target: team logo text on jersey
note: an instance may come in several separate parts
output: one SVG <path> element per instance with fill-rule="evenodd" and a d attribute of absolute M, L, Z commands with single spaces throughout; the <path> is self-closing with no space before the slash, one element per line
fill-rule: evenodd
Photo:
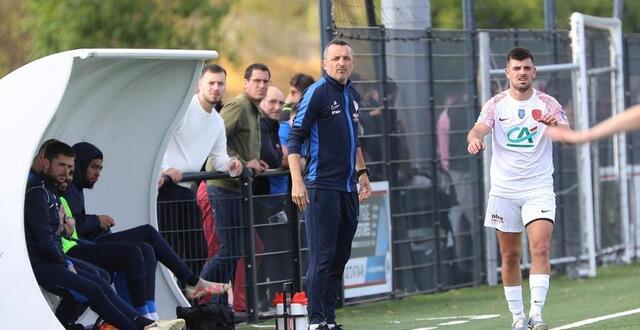
<path fill-rule="evenodd" d="M 352 117 L 354 122 L 358 122 L 359 120 L 359 114 L 358 112 L 354 112 L 353 114 L 352 112 Z"/>
<path fill-rule="evenodd" d="M 516 126 L 507 131 L 506 136 L 509 141 L 510 142 L 505 145 L 513 147 L 530 148 L 535 147 L 534 141 L 534 137 L 538 134 L 537 125 L 531 128 Z"/>
<path fill-rule="evenodd" d="M 339 105 L 338 102 L 334 100 L 333 103 L 330 108 L 331 108 L 332 111 L 338 109 L 340 107 L 340 103 Z"/>

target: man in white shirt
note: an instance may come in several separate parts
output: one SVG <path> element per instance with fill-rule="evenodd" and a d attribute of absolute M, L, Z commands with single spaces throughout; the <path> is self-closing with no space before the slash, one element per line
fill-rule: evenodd
<path fill-rule="evenodd" d="M 506 300 L 513 317 L 512 329 L 548 329 L 541 316 L 549 285 L 550 264 L 549 251 L 555 216 L 555 195 L 553 189 L 553 175 L 552 142 L 543 134 L 547 126 L 561 126 L 569 129 L 565 111 L 554 98 L 531 87 L 536 75 L 533 56 L 529 50 L 522 48 L 514 48 L 508 54 L 505 72 L 510 85 L 509 89 L 494 96 L 485 104 L 476 123 L 467 136 L 469 154 L 476 154 L 486 148 L 482 138 L 492 132 L 491 188 L 487 204 L 485 227 L 496 228 L 502 260 L 502 276 Z M 531 295 L 531 306 L 528 322 L 523 307 L 520 265 L 521 253 L 521 234 L 526 229 L 531 255 L 530 283 Z"/>
<path fill-rule="evenodd" d="M 181 182 L 183 172 L 199 172 L 209 156 L 215 169 L 236 175 L 241 171 L 242 165 L 236 158 L 230 158 L 227 153 L 227 144 L 224 123 L 218 112 L 213 110 L 216 104 L 220 104 L 225 90 L 226 72 L 220 65 L 210 64 L 204 67 L 198 83 L 198 91 L 193 97 L 186 112 L 172 134 L 161 165 L 161 174 L 158 184 L 159 188 L 158 199 L 158 218 L 159 226 L 166 239 L 185 261 L 187 261 L 192 271 L 199 273 L 207 255 L 207 251 L 202 230 L 200 214 L 195 202 L 196 197 L 190 182 Z"/>

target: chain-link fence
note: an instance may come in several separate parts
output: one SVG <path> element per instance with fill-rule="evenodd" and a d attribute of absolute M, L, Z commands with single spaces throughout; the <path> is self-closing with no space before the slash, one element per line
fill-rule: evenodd
<path fill-rule="evenodd" d="M 394 249 L 394 287 L 397 294 L 434 291 L 458 286 L 480 284 L 485 276 L 482 225 L 484 214 L 483 178 L 481 160 L 470 156 L 466 150 L 466 133 L 473 126 L 481 106 L 476 84 L 477 70 L 477 31 L 407 30 L 377 27 L 334 27 L 333 34 L 349 41 L 355 51 L 356 67 L 353 80 L 362 97 L 361 120 L 362 128 L 361 137 L 363 152 L 376 180 L 389 180 L 392 193 L 392 218 Z M 576 148 L 557 144 L 554 149 L 555 189 L 557 196 L 557 214 L 551 253 L 555 269 L 561 271 L 568 265 L 583 258 L 581 247 L 582 240 L 577 191 Z M 615 259 L 623 241 L 618 199 L 619 189 L 613 167 L 615 156 L 611 138 L 593 145 L 594 191 L 597 250 L 602 260 Z M 528 48 L 534 53 L 536 65 L 571 63 L 571 48 L 567 31 L 548 31 L 490 30 L 492 68 L 504 68 L 507 52 L 516 45 Z M 534 87 L 554 96 L 566 109 L 571 121 L 573 108 L 571 72 L 567 71 L 538 73 Z M 591 124 L 595 124 L 611 115 L 611 83 L 609 75 L 593 75 L 590 81 Z M 637 35 L 624 36 L 626 46 L 625 69 L 627 103 L 639 103 L 635 91 L 640 83 L 638 70 L 632 65 L 636 47 L 640 46 Z M 609 56 L 608 43 L 604 34 L 589 31 L 588 58 L 590 68 L 608 66 Z M 638 163 L 638 136 L 634 133 L 629 143 L 630 163 Z M 506 78 L 497 78 L 492 81 L 492 93 L 508 88 Z"/>

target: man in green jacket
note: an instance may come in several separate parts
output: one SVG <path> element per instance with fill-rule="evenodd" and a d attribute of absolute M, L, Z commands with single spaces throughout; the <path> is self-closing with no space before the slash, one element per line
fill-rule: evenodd
<path fill-rule="evenodd" d="M 243 93 L 234 98 L 224 105 L 220 113 L 225 124 L 228 152 L 229 156 L 238 158 L 244 165 L 252 170 L 254 174 L 263 172 L 269 167 L 264 161 L 260 160 L 260 152 L 261 144 L 259 120 L 262 115 L 258 105 L 266 95 L 270 82 L 270 70 L 265 64 L 255 63 L 247 67 L 244 74 Z M 209 180 L 209 192 L 215 212 L 215 220 L 216 232 L 220 245 L 218 254 L 205 264 L 201 274 L 202 278 L 222 280 L 226 283 L 234 278 L 238 256 L 243 254 L 244 237 L 243 218 L 241 204 L 241 197 L 239 193 L 239 181 L 234 179 Z M 210 160 L 206 163 L 208 172 L 212 168 Z"/>

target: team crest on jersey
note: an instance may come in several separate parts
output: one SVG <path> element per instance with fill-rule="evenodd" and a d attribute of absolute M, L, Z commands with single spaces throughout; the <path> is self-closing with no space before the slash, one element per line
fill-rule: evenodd
<path fill-rule="evenodd" d="M 354 100 L 353 103 L 355 111 L 358 112 L 359 108 L 359 104 Z"/>
<path fill-rule="evenodd" d="M 535 146 L 534 142 L 534 138 L 538 133 L 537 126 L 529 128 L 516 126 L 507 131 L 506 136 L 509 142 L 505 145 L 512 147 L 523 148 L 531 148 Z"/>
<path fill-rule="evenodd" d="M 523 109 L 518 109 L 518 116 L 521 120 L 522 119 L 525 117 L 525 110 Z"/>

